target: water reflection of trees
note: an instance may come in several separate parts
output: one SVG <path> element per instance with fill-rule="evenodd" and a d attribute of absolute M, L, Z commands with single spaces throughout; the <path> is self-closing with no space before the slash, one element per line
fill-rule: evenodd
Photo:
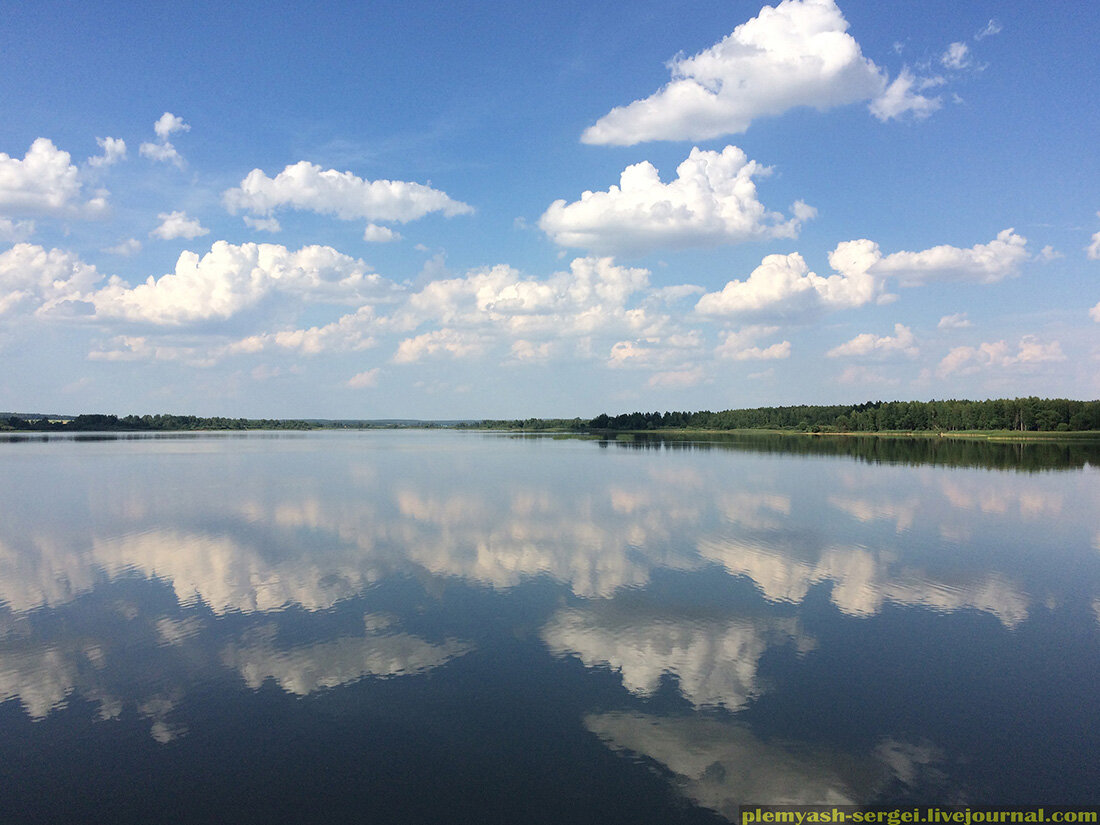
<path fill-rule="evenodd" d="M 601 441 L 601 445 L 636 450 L 724 450 L 781 455 L 845 457 L 872 463 L 965 467 L 1032 472 L 1056 470 L 1078 470 L 1089 466 L 1100 467 L 1100 440 L 1007 442 L 945 437 L 914 437 L 831 435 L 810 436 L 773 433 L 712 433 L 691 435 L 635 433 Z"/>

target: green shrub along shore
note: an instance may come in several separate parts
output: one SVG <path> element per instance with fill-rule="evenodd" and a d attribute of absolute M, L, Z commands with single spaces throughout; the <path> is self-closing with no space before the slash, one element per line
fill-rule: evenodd
<path fill-rule="evenodd" d="M 953 400 L 870 402 L 854 405 L 804 405 L 693 412 L 635 412 L 613 416 L 602 414 L 592 419 L 555 419 L 497 420 L 479 422 L 482 428 L 532 431 L 603 432 L 761 430 L 816 433 L 945 433 L 963 435 L 969 432 L 982 434 L 997 433 L 1018 437 L 1025 434 L 1094 433 L 1100 437 L 1100 402 L 1030 397 L 976 401 Z"/>

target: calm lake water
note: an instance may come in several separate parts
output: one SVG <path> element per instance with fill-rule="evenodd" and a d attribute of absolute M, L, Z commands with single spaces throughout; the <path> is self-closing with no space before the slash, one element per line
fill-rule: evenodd
<path fill-rule="evenodd" d="M 1075 446 L 807 438 L 604 442 L 453 432 L 9 438 L 0 445 L 0 822 L 243 822 L 712 823 L 731 818 L 741 802 L 936 802 L 946 804 L 1098 804 L 1100 782 L 1100 448 Z"/>

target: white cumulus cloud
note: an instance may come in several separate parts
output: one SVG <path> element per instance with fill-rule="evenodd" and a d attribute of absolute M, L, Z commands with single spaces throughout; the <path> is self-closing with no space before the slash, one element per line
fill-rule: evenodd
<path fill-rule="evenodd" d="M 136 254 L 142 250 L 142 244 L 138 239 L 130 238 L 111 247 L 103 249 L 104 252 L 125 257 L 129 257 Z"/>
<path fill-rule="evenodd" d="M 511 344 L 510 360 L 514 363 L 543 363 L 549 360 L 555 348 L 552 341 L 535 342 L 524 339 L 517 339 Z"/>
<path fill-rule="evenodd" d="M 941 361 L 937 371 L 941 378 L 954 374 L 965 376 L 990 368 L 1006 368 L 1035 365 L 1040 363 L 1065 361 L 1066 357 L 1058 341 L 1043 343 L 1035 335 L 1025 335 L 1020 340 L 1015 351 L 1004 340 L 982 343 L 976 347 L 966 346 L 954 348 Z"/>
<path fill-rule="evenodd" d="M 37 313 L 44 314 L 67 302 L 81 302 L 102 278 L 94 266 L 85 263 L 72 253 L 58 249 L 47 250 L 40 246 L 24 243 L 19 243 L 0 254 L 0 316 L 20 305 L 33 307 Z"/>
<path fill-rule="evenodd" d="M 429 186 L 413 182 L 385 180 L 365 180 L 348 171 L 342 172 L 303 161 L 286 167 L 272 179 L 259 169 L 252 170 L 238 186 L 223 193 L 223 203 L 232 214 L 242 211 L 269 218 L 276 209 L 289 208 L 336 216 L 343 220 L 386 221 L 404 223 L 437 212 L 449 217 L 474 212 L 471 207 Z M 374 227 L 373 234 L 377 236 L 381 227 Z M 368 226 L 366 236 L 372 235 L 372 229 Z M 366 237 L 367 240 L 379 240 L 379 237 Z"/>
<path fill-rule="evenodd" d="M 106 211 L 107 205 L 104 193 L 97 193 L 85 201 L 78 169 L 71 161 L 70 153 L 58 149 L 48 138 L 37 138 L 21 160 L 0 152 L 0 214 L 7 216 L 22 214 L 37 214 L 73 218 L 98 216 Z"/>
<path fill-rule="evenodd" d="M 784 0 L 774 7 L 765 6 L 757 16 L 738 26 L 722 41 L 692 57 L 678 56 L 668 63 L 673 79 L 652 96 L 612 110 L 583 133 L 582 142 L 594 144 L 630 145 L 649 140 L 704 140 L 744 132 L 755 118 L 778 114 L 801 105 L 823 110 L 878 97 L 886 86 L 883 72 L 862 54 L 859 44 L 847 33 L 848 23 L 833 0 Z"/>
<path fill-rule="evenodd" d="M 611 348 L 607 364 L 612 368 L 627 367 L 656 368 L 660 367 L 681 366 L 695 360 L 702 347 L 702 337 L 696 332 L 690 331 L 686 333 L 673 333 L 663 336 L 650 336 L 639 339 L 618 341 Z"/>
<path fill-rule="evenodd" d="M 936 281 L 951 281 L 989 284 L 1017 274 L 1019 265 L 1028 259 L 1025 239 L 1010 228 L 1001 231 L 993 241 L 966 249 L 946 245 L 942 245 L 918 252 L 901 251 L 879 258 L 869 267 L 877 275 L 896 278 L 901 286 L 914 286 Z M 874 257 L 881 255 L 876 244 L 870 254 Z"/>
<path fill-rule="evenodd" d="M 728 331 L 724 333 L 722 343 L 716 348 L 715 353 L 720 358 L 739 361 L 752 360 L 777 360 L 789 358 L 791 351 L 791 343 L 786 340 L 765 347 L 755 346 L 758 339 L 772 335 L 779 331 L 779 327 L 775 326 L 751 325 L 736 331 Z"/>
<path fill-rule="evenodd" d="M 799 253 L 768 255 L 746 280 L 730 280 L 721 291 L 704 294 L 697 302 L 696 311 L 704 315 L 757 315 L 781 318 L 795 318 L 822 311 L 858 307 L 874 301 L 882 303 L 893 298 L 885 292 L 885 285 L 893 278 L 900 286 L 911 287 L 937 281 L 962 281 L 992 283 L 1016 273 L 1020 264 L 1027 260 L 1026 239 L 1006 228 L 994 241 L 965 249 L 944 245 L 917 252 L 901 251 L 884 256 L 877 243 L 866 239 L 842 242 L 828 255 L 830 265 L 836 273 L 827 277 L 812 273 Z"/>
<path fill-rule="evenodd" d="M 372 368 L 355 375 L 346 382 L 346 386 L 350 388 L 357 389 L 372 388 L 376 387 L 380 376 L 380 368 Z"/>
<path fill-rule="evenodd" d="M 255 230 L 276 233 L 280 232 L 282 228 L 278 220 L 274 217 L 266 218 L 257 218 L 245 215 L 243 218 L 245 224 L 249 227 Z"/>
<path fill-rule="evenodd" d="M 154 124 L 154 130 L 159 140 L 155 143 L 151 142 L 142 143 L 139 148 L 139 153 L 143 156 L 157 162 L 170 162 L 182 168 L 183 159 L 169 139 L 171 135 L 177 132 L 189 131 L 191 127 L 183 121 L 183 119 L 166 111 Z"/>
<path fill-rule="evenodd" d="M 178 166 L 183 167 L 183 159 L 169 139 L 171 135 L 177 132 L 189 131 L 191 127 L 183 121 L 183 119 L 166 111 L 154 124 L 154 130 L 158 138 L 158 142 L 150 142 L 142 143 L 139 148 L 139 153 L 143 156 L 157 162 L 170 162 Z"/>
<path fill-rule="evenodd" d="M 162 143 L 144 143 L 140 145 L 139 151 L 142 156 L 154 161 L 161 162 L 169 162 L 179 166 L 183 166 L 183 159 L 171 142 L 164 142 Z"/>
<path fill-rule="evenodd" d="M 800 254 L 794 253 L 787 255 L 767 255 L 747 279 L 729 281 L 721 291 L 704 294 L 695 305 L 696 312 L 705 315 L 756 315 L 783 318 L 792 318 L 828 309 L 840 309 L 864 305 L 882 295 L 882 281 L 864 270 L 822 277 L 811 271 Z"/>
<path fill-rule="evenodd" d="M 941 317 L 937 325 L 938 329 L 957 329 L 970 328 L 972 324 L 967 317 L 967 313 L 958 313 Z"/>
<path fill-rule="evenodd" d="M 239 245 L 217 240 L 205 256 L 187 250 L 180 254 L 174 271 L 156 279 L 151 276 L 142 284 L 133 287 L 116 277 L 92 296 L 99 317 L 168 325 L 228 318 L 275 292 L 293 295 L 301 299 L 341 302 L 358 302 L 367 297 L 377 297 L 391 293 L 394 285 L 370 271 L 365 263 L 323 246 L 308 246 L 294 252 L 281 245 L 248 243 Z"/>
<path fill-rule="evenodd" d="M 157 214 L 161 224 L 149 233 L 152 236 L 167 240 L 182 238 L 191 239 L 209 234 L 210 230 L 202 226 L 198 219 L 190 218 L 182 211 L 175 211 L 170 213 L 163 213 Z"/>
<path fill-rule="evenodd" d="M 87 162 L 92 167 L 100 168 L 113 165 L 126 157 L 126 145 L 124 140 L 110 137 L 97 138 L 97 143 L 103 151 L 102 155 L 90 157 Z"/>
<path fill-rule="evenodd" d="M 370 223 L 365 228 L 363 239 L 368 242 L 375 243 L 384 243 L 396 241 L 402 238 L 401 234 L 388 227 L 380 226 L 376 224 Z"/>
<path fill-rule="evenodd" d="M 863 333 L 848 341 L 833 348 L 825 354 L 829 357 L 859 357 L 873 355 L 888 355 L 894 353 L 899 353 L 912 357 L 919 353 L 915 337 L 910 328 L 898 323 L 894 327 L 894 336 L 878 336 L 868 333 Z"/>
<path fill-rule="evenodd" d="M 614 348 L 609 365 L 648 368 L 678 366 L 700 342 L 668 315 L 654 310 L 647 270 L 617 265 L 611 257 L 574 258 L 567 270 L 532 278 L 507 265 L 478 268 L 463 275 L 432 281 L 404 300 L 386 319 L 387 329 L 405 332 L 411 336 L 400 343 L 393 362 L 402 364 L 415 362 L 429 356 L 465 357 L 492 351 L 500 356 L 500 363 L 539 362 L 569 354 L 584 360 L 597 360 Z M 623 339 L 635 346 L 631 359 Z"/>
<path fill-rule="evenodd" d="M 1100 323 L 1100 302 L 1099 302 L 1089 310 L 1089 316 L 1094 322 Z"/>
<path fill-rule="evenodd" d="M 410 329 L 422 323 L 433 322 L 446 326 L 487 327 L 512 333 L 520 337 L 576 335 L 634 327 L 642 316 L 627 308 L 627 300 L 647 289 L 649 272 L 645 269 L 620 266 L 611 258 L 584 257 L 572 260 L 568 271 L 555 273 L 544 279 L 526 277 L 512 267 L 501 265 L 471 271 L 462 277 L 433 281 L 409 298 L 394 322 Z"/>
<path fill-rule="evenodd" d="M 114 337 L 100 348 L 91 350 L 87 356 L 90 361 L 113 362 L 157 361 L 183 363 L 193 367 L 211 367 L 217 360 L 217 355 L 200 346 L 186 345 L 151 339 L 146 336 L 119 335 Z"/>
<path fill-rule="evenodd" d="M 183 121 L 183 119 L 166 111 L 154 124 L 154 130 L 158 137 L 163 141 L 168 140 L 171 135 L 177 132 L 184 131 L 189 131 L 191 127 Z"/>
<path fill-rule="evenodd" d="M 730 145 L 720 152 L 692 149 L 688 158 L 678 166 L 676 179 L 666 184 L 661 181 L 657 169 L 646 160 L 628 167 L 621 173 L 619 185 L 600 192 L 585 191 L 577 202 L 555 201 L 540 218 L 539 227 L 559 245 L 589 249 L 596 252 L 638 254 L 662 247 L 687 247 L 737 243 L 754 239 L 797 236 L 802 221 L 813 217 L 817 211 L 800 201 L 793 206 L 793 218 L 768 211 L 758 199 L 754 178 L 767 175 L 772 170 L 749 159 L 740 148 Z"/>
<path fill-rule="evenodd" d="M 414 363 L 427 357 L 443 354 L 458 359 L 479 355 L 484 351 L 486 343 L 481 336 L 473 333 L 444 328 L 426 333 L 401 341 L 393 358 L 394 362 L 400 364 Z"/>
<path fill-rule="evenodd" d="M 224 354 L 249 354 L 278 349 L 296 351 L 306 355 L 326 353 L 364 350 L 375 345 L 375 339 L 372 334 L 380 325 L 372 306 L 364 305 L 352 313 L 347 314 L 331 323 L 321 326 L 252 335 L 228 346 Z"/>

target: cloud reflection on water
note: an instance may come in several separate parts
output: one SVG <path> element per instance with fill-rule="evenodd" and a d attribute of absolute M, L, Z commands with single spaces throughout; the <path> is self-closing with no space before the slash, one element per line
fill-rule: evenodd
<path fill-rule="evenodd" d="M 452 639 L 435 645 L 408 633 L 387 633 L 377 629 L 376 617 L 366 616 L 367 635 L 360 637 L 340 637 L 332 640 L 284 648 L 278 646 L 274 627 L 256 627 L 239 641 L 229 643 L 220 654 L 222 662 L 240 673 L 250 688 L 258 690 L 269 677 L 286 691 L 302 696 L 324 689 L 352 683 L 368 676 L 391 677 L 421 673 L 440 666 L 454 658 L 470 652 L 472 645 Z"/>
<path fill-rule="evenodd" d="M 965 804 L 965 793 L 946 789 L 947 776 L 941 768 L 947 758 L 943 751 L 925 740 L 917 744 L 888 737 L 880 741 L 869 753 L 848 754 L 823 746 L 759 737 L 748 726 L 734 719 L 699 716 L 659 716 L 645 713 L 618 711 L 586 715 L 584 725 L 614 751 L 651 759 L 671 774 L 671 782 L 684 796 L 734 822 L 739 822 L 738 806 L 752 801 L 772 805 L 858 805 L 933 788 L 941 804 Z"/>
<path fill-rule="evenodd" d="M 584 720 L 586 727 L 613 749 L 642 755 L 658 762 L 671 772 L 673 784 L 686 796 L 732 821 L 737 821 L 737 806 L 748 801 L 765 801 L 769 804 L 854 804 L 858 799 L 851 777 L 843 777 L 835 753 L 798 751 L 777 744 L 764 742 L 742 725 L 726 720 L 690 717 L 661 717 L 632 711 L 588 715 Z"/>
<path fill-rule="evenodd" d="M 988 610 L 1012 627 L 1027 617 L 1029 598 L 1008 571 L 970 569 L 946 576 L 921 570 L 931 539 L 965 541 L 978 524 L 957 522 L 951 514 L 958 508 L 1027 520 L 1060 516 L 1065 505 L 1063 490 L 1021 485 L 1020 476 L 975 479 L 945 475 L 941 482 L 944 499 L 937 500 L 920 471 L 880 484 L 874 477 L 895 468 L 842 466 L 841 493 L 828 473 L 810 472 L 801 478 L 776 472 L 790 468 L 765 465 L 766 475 L 734 475 L 714 460 L 690 466 L 691 456 L 669 456 L 672 466 L 645 467 L 640 475 L 617 461 L 569 481 L 527 473 L 519 480 L 492 477 L 475 482 L 468 472 L 441 473 L 429 460 L 362 468 L 363 460 L 338 466 L 332 482 L 289 456 L 285 473 L 306 472 L 301 484 L 264 484 L 242 467 L 213 493 L 204 492 L 204 470 L 185 466 L 173 490 L 143 502 L 141 475 L 109 480 L 110 493 L 96 489 L 103 479 L 87 479 L 98 509 L 84 522 L 0 520 L 0 599 L 16 612 L 63 604 L 92 589 L 102 575 L 112 579 L 135 572 L 170 582 L 181 604 L 200 601 L 216 612 L 263 612 L 295 605 L 324 611 L 390 575 L 423 571 L 505 589 L 537 576 L 550 576 L 582 598 L 610 598 L 621 589 L 647 586 L 657 570 L 693 571 L 717 562 L 733 575 L 751 577 L 768 599 L 799 602 L 816 583 L 832 582 L 834 603 L 850 615 L 871 615 L 887 602 L 950 610 Z M 884 543 L 874 528 L 879 520 L 894 524 L 897 539 Z M 829 508 L 855 520 L 847 525 L 827 515 Z"/>
<path fill-rule="evenodd" d="M 687 618 L 674 615 L 655 616 L 615 610 L 613 604 L 599 603 L 558 611 L 542 631 L 542 639 L 557 655 L 575 655 L 588 667 L 609 667 L 621 675 L 624 687 L 638 695 L 656 695 L 666 674 L 676 677 L 679 694 L 696 706 L 722 706 L 733 711 L 743 706 L 762 690 L 757 678 L 758 659 L 770 645 L 794 644 L 802 653 L 813 648 L 814 641 L 799 630 L 795 619 L 735 618 Z"/>
<path fill-rule="evenodd" d="M 925 607 L 947 612 L 970 608 L 993 614 L 1007 627 L 1015 627 L 1027 618 L 1029 599 L 1014 583 L 995 573 L 970 582 L 950 583 L 933 580 L 917 569 L 901 564 L 888 553 L 848 547 L 825 547 L 813 562 L 783 553 L 774 547 L 727 541 L 702 540 L 699 550 L 702 555 L 719 563 L 731 574 L 748 576 L 759 586 L 765 597 L 771 601 L 802 602 L 816 583 L 832 582 L 831 601 L 844 613 L 854 616 L 869 616 L 878 613 L 886 603 Z"/>
<path fill-rule="evenodd" d="M 157 742 L 170 743 L 198 725 L 188 704 L 196 682 L 217 680 L 255 691 L 270 683 L 296 698 L 345 688 L 357 682 L 423 675 L 475 650 L 492 658 L 479 629 L 450 613 L 425 633 L 412 604 L 381 620 L 369 602 L 376 589 L 398 580 L 416 581 L 430 601 L 451 586 L 511 606 L 534 581 L 554 598 L 534 610 L 529 631 L 559 663 L 572 655 L 590 670 L 610 669 L 621 676 L 620 702 L 633 709 L 587 715 L 583 723 L 613 749 L 643 754 L 668 768 L 686 797 L 725 813 L 735 799 L 841 801 L 862 798 L 886 780 L 927 782 L 937 751 L 876 732 L 879 748 L 859 757 L 778 744 L 735 720 L 781 689 L 759 675 L 768 653 L 792 652 L 801 663 L 818 644 L 801 616 L 817 587 L 844 622 L 880 616 L 889 605 L 945 614 L 980 610 L 1014 633 L 1060 586 L 1052 560 L 978 551 L 1029 542 L 1037 534 L 1061 553 L 1095 540 L 1096 491 L 1067 478 L 847 463 L 720 452 L 634 453 L 579 443 L 529 445 L 448 435 L 446 440 L 270 442 L 271 450 L 251 450 L 249 440 L 220 444 L 225 453 L 150 452 L 148 474 L 137 456 L 126 472 L 105 473 L 93 462 L 51 465 L 48 446 L 36 468 L 42 490 L 16 488 L 0 508 L 0 699 L 17 699 L 36 721 L 78 697 L 93 704 L 100 720 L 138 718 Z M 84 603 L 114 614 L 110 622 L 67 636 L 36 619 Z M 699 585 L 719 583 L 738 598 L 701 607 L 689 597 L 662 601 L 669 577 Z M 685 717 L 661 718 L 635 710 L 670 689 L 691 706 Z M 100 604 L 99 595 L 135 582 L 160 599 Z M 360 629 L 325 621 L 343 608 L 368 614 Z M 1100 621 L 1100 600 L 1090 591 L 1088 603 Z"/>

